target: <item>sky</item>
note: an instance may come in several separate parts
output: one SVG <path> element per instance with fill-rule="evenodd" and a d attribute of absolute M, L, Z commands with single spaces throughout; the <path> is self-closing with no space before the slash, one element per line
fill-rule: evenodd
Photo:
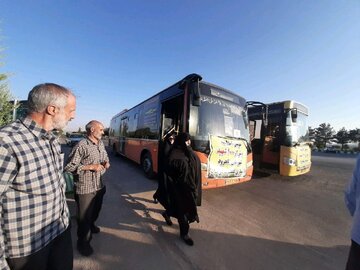
<path fill-rule="evenodd" d="M 85 0 L 33 1 L 1 0 L 0 5 L 0 47 L 4 48 L 0 73 L 8 73 L 10 91 L 16 99 L 27 99 L 28 92 L 38 83 L 51 82 L 71 88 L 77 97 L 77 117 L 68 124 L 67 131 L 84 130 L 85 124 L 93 119 L 99 120 L 108 128 L 112 116 L 126 108 L 130 108 L 192 73 L 199 73 L 204 80 L 230 90 L 249 100 L 267 103 L 285 100 L 295 100 L 308 106 L 310 114 L 308 124 L 312 127 L 317 127 L 322 123 L 329 123 L 335 130 L 360 128 L 360 0 L 267 0 L 177 1 L 155 0 L 103 1 Z"/>

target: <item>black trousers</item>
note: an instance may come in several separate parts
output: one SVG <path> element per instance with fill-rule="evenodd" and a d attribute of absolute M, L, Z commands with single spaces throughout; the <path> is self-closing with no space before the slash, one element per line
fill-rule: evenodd
<path fill-rule="evenodd" d="M 180 230 L 180 236 L 184 236 L 188 234 L 190 226 L 189 225 L 187 217 L 185 215 L 181 215 L 178 217 L 178 221 Z"/>
<path fill-rule="evenodd" d="M 347 263 L 346 268 L 346 270 L 359 270 L 360 268 L 360 245 L 356 243 L 356 242 L 352 240 Z"/>
<path fill-rule="evenodd" d="M 88 194 L 75 194 L 75 200 L 77 204 L 77 210 L 78 216 L 77 218 L 78 226 L 77 230 L 78 242 L 85 243 L 85 242 L 89 243 L 91 239 L 91 227 L 95 225 L 95 221 L 96 221 L 99 215 L 102 206 L 104 194 L 106 193 L 106 188 L 105 186 L 101 189 L 96 192 Z"/>
<path fill-rule="evenodd" d="M 62 233 L 58 236 L 45 247 L 37 252 L 25 257 L 13 258 L 6 259 L 11 270 L 69 270 L 73 269 L 73 250 L 71 236 L 71 231 L 70 226 Z"/>

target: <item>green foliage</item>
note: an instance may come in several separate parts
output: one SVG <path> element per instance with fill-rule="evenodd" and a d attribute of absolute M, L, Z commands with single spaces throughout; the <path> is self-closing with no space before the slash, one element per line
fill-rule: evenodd
<path fill-rule="evenodd" d="M 309 136 L 310 140 L 314 143 L 314 149 L 324 149 L 327 143 L 331 142 L 335 142 L 341 145 L 341 150 L 347 152 L 360 151 L 360 129 L 358 128 L 350 130 L 346 130 L 344 127 L 337 132 L 335 132 L 331 125 L 326 123 L 321 123 L 318 128 L 313 128 L 309 126 L 308 131 L 309 129 Z M 358 148 L 350 148 L 349 143 L 354 143 L 358 142 L 359 144 Z M 340 145 L 338 149 L 340 151 Z"/>
<path fill-rule="evenodd" d="M 354 142 L 358 142 L 358 149 L 356 150 L 360 151 L 360 129 L 358 128 L 354 129 L 353 129 L 349 131 L 349 136 L 350 140 Z"/>
<path fill-rule="evenodd" d="M 0 73 L 0 127 L 9 123 L 13 120 L 12 119 L 13 104 L 11 103 L 10 102 L 12 98 L 11 94 L 8 88 L 7 77 L 8 76 L 4 73 Z M 0 59 L 1 59 L 3 55 L 2 53 L 4 49 L 0 47 Z M 0 68 L 4 65 L 1 61 L 0 64 Z"/>
<path fill-rule="evenodd" d="M 12 97 L 9 90 L 8 89 L 7 80 L 6 82 L 7 76 L 4 74 L 0 74 L 0 126 L 6 125 L 12 121 L 12 115 L 13 107 L 14 107 L 12 103 L 10 103 Z"/>
<path fill-rule="evenodd" d="M 315 144 L 318 149 L 322 149 L 326 147 L 326 144 L 332 141 L 333 141 L 335 133 L 334 129 L 332 128 L 330 124 L 326 123 L 321 123 L 318 128 L 315 129 Z"/>
<path fill-rule="evenodd" d="M 349 139 L 354 142 L 360 142 L 360 129 L 358 128 L 354 129 L 353 129 L 349 131 Z"/>
<path fill-rule="evenodd" d="M 316 131 L 316 129 L 311 127 L 310 125 L 308 128 L 309 139 L 312 141 L 315 141 Z"/>
<path fill-rule="evenodd" d="M 349 133 L 344 127 L 338 131 L 334 137 L 336 139 L 337 143 L 341 144 L 341 150 L 344 150 L 344 145 L 350 141 Z"/>

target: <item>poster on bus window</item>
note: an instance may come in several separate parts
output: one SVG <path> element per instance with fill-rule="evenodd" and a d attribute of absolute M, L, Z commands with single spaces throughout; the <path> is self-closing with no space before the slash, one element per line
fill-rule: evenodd
<path fill-rule="evenodd" d="M 143 122 L 143 127 L 148 128 L 152 132 L 156 132 L 158 129 L 158 120 L 157 122 L 158 114 L 158 110 L 157 112 L 159 101 L 159 96 L 155 96 L 144 103 L 143 107 L 144 111 Z"/>
<path fill-rule="evenodd" d="M 246 142 L 242 140 L 222 137 L 219 136 L 209 135 L 210 147 L 210 153 L 208 159 L 208 178 L 222 178 L 245 177 L 246 173 L 247 159 L 247 153 Z"/>

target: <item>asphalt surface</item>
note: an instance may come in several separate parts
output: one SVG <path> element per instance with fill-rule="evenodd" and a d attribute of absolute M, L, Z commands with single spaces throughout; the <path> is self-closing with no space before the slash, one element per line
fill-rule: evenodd
<path fill-rule="evenodd" d="M 309 174 L 293 178 L 259 173 L 249 182 L 217 189 L 203 191 L 203 204 L 199 209 L 200 223 L 191 224 L 190 233 L 196 244 L 192 247 L 187 246 L 179 239 L 179 229 L 175 219 L 173 227 L 167 226 L 161 215 L 161 205 L 152 203 L 152 196 L 157 186 L 156 181 L 145 178 L 139 166 L 123 158 L 111 156 L 111 168 L 105 176 L 107 188 L 103 208 L 98 221 L 102 233 L 93 236 L 92 245 L 96 252 L 90 257 L 82 257 L 76 250 L 76 223 L 74 202 L 69 198 L 69 204 L 73 217 L 74 269 L 260 269 L 344 269 L 348 251 L 351 219 L 344 205 L 343 191 L 349 180 L 355 163 L 355 156 L 345 156 L 330 154 L 315 154 L 313 158 L 313 167 Z"/>

